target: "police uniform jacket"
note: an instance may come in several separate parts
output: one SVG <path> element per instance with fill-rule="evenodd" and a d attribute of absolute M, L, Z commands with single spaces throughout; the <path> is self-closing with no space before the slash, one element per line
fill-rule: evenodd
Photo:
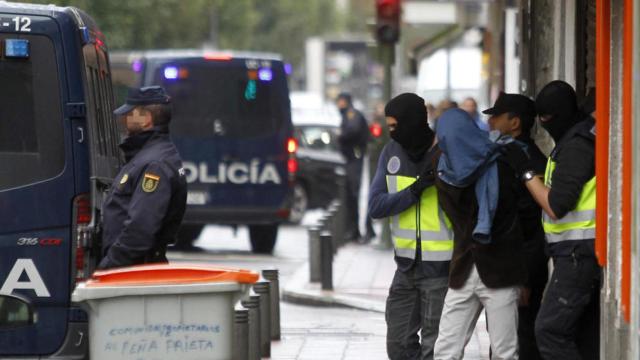
<path fill-rule="evenodd" d="M 359 160 L 363 158 L 364 153 L 366 149 L 369 133 L 367 122 L 363 114 L 354 108 L 349 108 L 342 113 L 341 129 L 341 133 L 339 137 L 339 143 L 342 154 L 344 155 L 347 161 Z"/>
<path fill-rule="evenodd" d="M 557 164 L 550 180 L 552 184 L 548 197 L 549 205 L 557 217 L 561 219 L 574 209 L 586 184 L 595 177 L 595 135 L 593 131 L 595 124 L 593 117 L 580 114 L 586 118 L 575 125 L 564 135 L 550 155 L 550 159 Z M 575 256 L 595 257 L 594 238 L 571 240 L 548 244 L 549 253 L 552 257 Z"/>
<path fill-rule="evenodd" d="M 433 168 L 437 161 L 439 152 L 436 146 L 425 153 L 420 161 L 416 162 L 411 161 L 400 144 L 392 139 L 382 150 L 375 175 L 370 187 L 369 196 L 369 213 L 372 218 L 383 218 L 395 216 L 405 211 L 420 201 L 408 188 L 395 192 L 390 191 L 387 181 L 388 175 L 412 177 L 416 177 L 424 173 L 427 168 Z M 449 251 L 446 261 L 424 261 L 421 254 L 424 249 L 421 248 L 421 241 L 418 240 L 413 259 L 398 254 L 396 249 L 395 261 L 399 271 L 406 272 L 418 268 L 426 278 L 448 277 L 451 256 Z"/>
<path fill-rule="evenodd" d="M 157 128 L 129 137 L 120 146 L 125 153 L 126 163 L 116 177 L 103 206 L 103 258 L 98 267 L 102 269 L 154 262 L 166 262 L 166 245 L 174 241 L 184 214 L 186 205 L 187 188 L 181 159 L 165 128 Z"/>

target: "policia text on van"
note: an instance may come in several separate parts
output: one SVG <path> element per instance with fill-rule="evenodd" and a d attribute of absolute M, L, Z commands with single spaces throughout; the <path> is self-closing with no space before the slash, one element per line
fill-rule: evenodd
<path fill-rule="evenodd" d="M 77 280 L 83 278 L 93 270 L 99 249 L 94 233 L 98 229 L 103 191 L 109 186 L 119 167 L 118 133 L 111 114 L 114 107 L 107 48 L 102 34 L 90 17 L 78 9 L 0 2 L 0 120 L 0 254 L 0 358 L 84 358 L 87 347 L 87 329 L 86 314 L 81 310 L 71 306 L 70 296 Z"/>

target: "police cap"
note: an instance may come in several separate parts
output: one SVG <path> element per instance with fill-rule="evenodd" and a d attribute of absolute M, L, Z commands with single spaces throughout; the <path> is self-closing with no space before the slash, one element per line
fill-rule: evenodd
<path fill-rule="evenodd" d="M 121 106 L 114 111 L 114 115 L 121 116 L 128 113 L 138 106 L 157 104 L 166 104 L 170 103 L 170 98 L 166 93 L 163 87 L 157 86 L 148 86 L 146 87 L 129 89 L 128 95 L 126 99 L 125 104 Z"/>

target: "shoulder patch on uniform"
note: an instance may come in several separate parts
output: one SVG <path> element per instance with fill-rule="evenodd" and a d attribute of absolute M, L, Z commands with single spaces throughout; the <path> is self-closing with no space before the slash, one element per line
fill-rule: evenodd
<path fill-rule="evenodd" d="M 154 174 L 149 173 L 145 173 L 144 176 L 142 183 L 142 187 L 143 191 L 150 193 L 155 191 L 159 183 L 160 179 L 160 177 Z"/>
<path fill-rule="evenodd" d="M 125 173 L 120 180 L 119 184 L 122 185 L 123 185 L 128 181 L 129 177 L 130 176 L 126 173 Z"/>
<path fill-rule="evenodd" d="M 398 172 L 401 166 L 401 162 L 399 158 L 396 156 L 392 156 L 389 160 L 387 164 L 387 170 L 390 174 L 394 174 Z"/>

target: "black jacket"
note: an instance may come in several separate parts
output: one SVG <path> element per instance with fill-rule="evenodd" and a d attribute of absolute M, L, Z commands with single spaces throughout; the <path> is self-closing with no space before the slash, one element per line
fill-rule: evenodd
<path fill-rule="evenodd" d="M 593 131 L 595 124 L 594 119 L 590 116 L 573 126 L 563 137 L 549 156 L 557 163 L 551 179 L 553 184 L 548 196 L 549 204 L 554 213 L 558 218 L 562 218 L 575 207 L 585 184 L 595 176 L 595 135 Z M 548 245 L 549 252 L 552 257 L 561 256 L 570 256 L 574 254 L 581 256 L 595 256 L 594 245 L 594 239 L 565 241 Z"/>
<path fill-rule="evenodd" d="M 124 151 L 127 162 L 116 177 L 103 206 L 103 258 L 98 268 L 102 269 L 154 262 L 166 262 L 166 245 L 174 241 L 185 211 L 187 191 L 186 182 L 180 156 L 166 131 L 152 130 L 128 138 L 121 146 Z"/>
<path fill-rule="evenodd" d="M 353 108 L 347 108 L 341 115 L 341 133 L 338 140 L 342 154 L 344 155 L 347 161 L 359 160 L 363 158 L 366 147 L 369 137 L 369 131 L 366 119 L 362 113 Z"/>
<path fill-rule="evenodd" d="M 492 243 L 485 245 L 480 244 L 472 240 L 472 233 L 477 221 L 478 206 L 476 198 L 474 184 L 464 188 L 455 187 L 445 183 L 436 176 L 436 183 L 440 204 L 452 223 L 454 234 L 454 250 L 450 267 L 449 288 L 460 288 L 465 284 L 474 263 L 482 281 L 488 288 L 500 288 L 524 284 L 527 276 L 522 249 L 524 236 L 518 214 L 518 201 L 522 191 L 520 180 L 516 178 L 512 169 L 502 161 L 498 161 L 499 191 L 499 199 L 491 230 Z"/>
<path fill-rule="evenodd" d="M 542 216 L 542 210 L 526 188 L 523 182 L 521 185 L 521 195 L 518 200 L 518 213 L 524 235 L 523 249 L 524 253 L 528 276 L 527 285 L 532 288 L 535 284 L 545 284 L 547 281 L 548 273 L 547 266 L 548 258 L 545 252 L 545 235 L 541 220 Z M 527 152 L 530 158 L 530 165 L 537 175 L 543 177 L 546 167 L 547 159 L 528 134 L 519 136 L 515 139 L 527 145 Z"/>

